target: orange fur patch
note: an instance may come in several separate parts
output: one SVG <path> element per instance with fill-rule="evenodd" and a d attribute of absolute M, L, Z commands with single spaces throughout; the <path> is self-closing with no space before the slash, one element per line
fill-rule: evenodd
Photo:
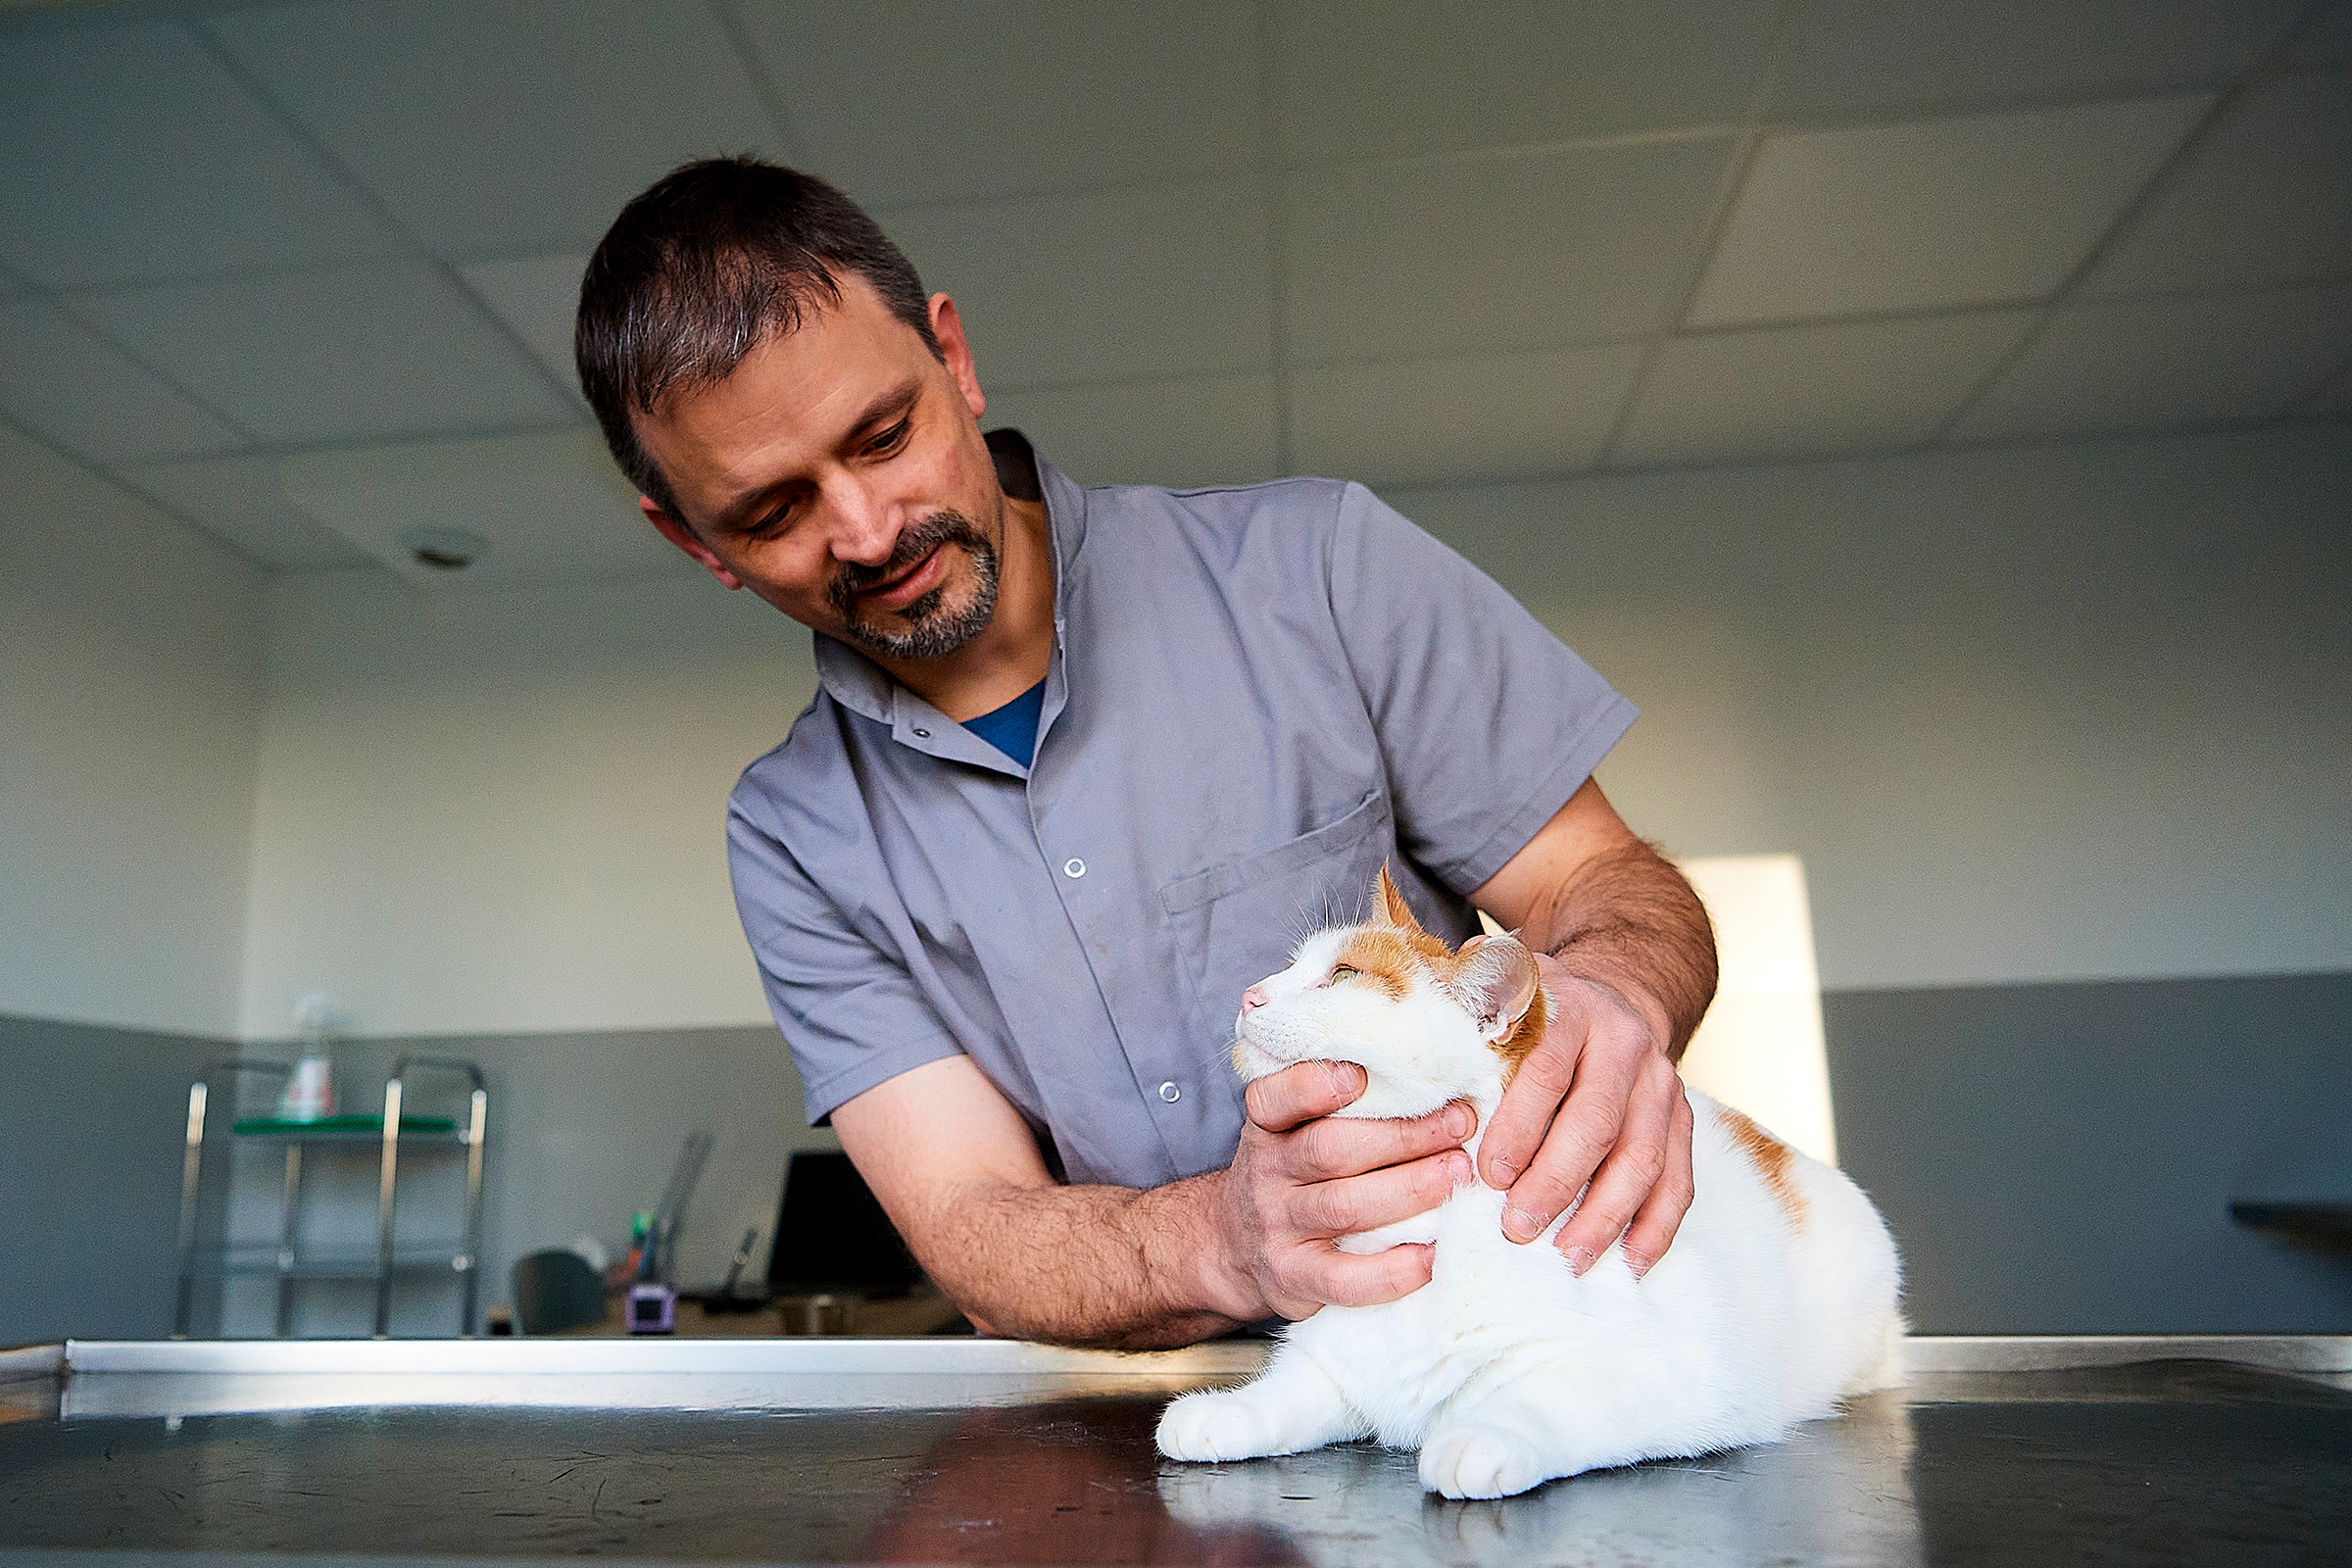
<path fill-rule="evenodd" d="M 1539 987 L 1522 1018 L 1512 1031 L 1493 1044 L 1492 1048 L 1504 1064 L 1504 1083 L 1508 1084 L 1525 1058 L 1542 1043 L 1548 1020 L 1548 1003 L 1544 992 Z"/>
<path fill-rule="evenodd" d="M 1455 991 L 1466 956 L 1480 939 L 1474 939 L 1458 954 L 1420 926 L 1384 862 L 1374 885 L 1386 924 L 1362 926 L 1348 940 L 1337 961 L 1381 986 L 1393 999 L 1401 1000 L 1408 994 L 1415 971 L 1424 968 L 1434 971 L 1434 978 L 1446 989 Z M 1507 1084 L 1523 1060 L 1543 1040 L 1548 1017 L 1547 1001 L 1539 986 L 1519 1022 L 1492 1047 L 1504 1063 L 1504 1079 Z"/>
<path fill-rule="evenodd" d="M 1794 1182 L 1793 1152 L 1740 1112 L 1728 1106 L 1720 1107 L 1723 1125 L 1745 1154 L 1751 1159 L 1788 1217 L 1793 1228 L 1802 1228 L 1806 1219 L 1806 1200 Z"/>
<path fill-rule="evenodd" d="M 1368 927 L 1351 934 L 1336 961 L 1385 989 L 1391 997 L 1401 1002 L 1408 992 L 1414 975 L 1425 963 L 1446 957 L 1444 944 L 1419 931 L 1407 932 L 1388 927 Z"/>

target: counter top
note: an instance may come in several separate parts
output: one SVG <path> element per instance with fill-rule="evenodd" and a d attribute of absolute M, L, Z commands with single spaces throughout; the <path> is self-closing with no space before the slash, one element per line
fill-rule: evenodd
<path fill-rule="evenodd" d="M 0 1393 L 0 1566 L 94 1568 L 155 1551 L 227 1557 L 519 1560 L 590 1555 L 710 1562 L 1219 1563 L 1432 1564 L 2078 1561 L 2341 1561 L 2352 1522 L 2352 1337 L 2268 1338 L 1912 1341 L 1907 1388 L 1864 1398 L 1780 1444 L 1587 1475 L 1497 1502 L 1443 1503 L 1420 1493 L 1410 1456 L 1357 1443 L 1280 1459 L 1197 1467 L 1159 1460 L 1151 1444 L 1159 1406 L 1176 1391 L 1249 1376 L 1264 1345 L 1228 1341 L 1158 1355 L 1120 1355 L 988 1341 L 535 1341 L 81 1345 L 9 1357 L 26 1374 Z"/>

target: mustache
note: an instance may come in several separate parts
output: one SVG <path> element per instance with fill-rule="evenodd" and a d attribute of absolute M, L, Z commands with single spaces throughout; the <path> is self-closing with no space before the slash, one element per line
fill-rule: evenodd
<path fill-rule="evenodd" d="M 988 541 L 972 521 L 951 508 L 932 514 L 902 532 L 888 561 L 872 566 L 850 562 L 838 564 L 827 585 L 827 597 L 833 608 L 847 618 L 853 610 L 856 596 L 906 570 L 945 543 L 958 543 L 979 552 L 990 549 Z"/>

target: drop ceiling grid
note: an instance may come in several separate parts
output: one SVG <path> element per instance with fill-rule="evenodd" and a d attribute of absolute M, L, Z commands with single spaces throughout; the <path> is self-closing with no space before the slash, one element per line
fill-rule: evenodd
<path fill-rule="evenodd" d="M 0 300 L 0 364 L 42 367 L 39 376 L 10 377 L 0 385 L 0 405 L 23 425 L 50 442 L 107 464 L 195 456 L 231 450 L 246 443 L 250 437 L 114 349 L 111 343 L 37 295 Z"/>
<path fill-rule="evenodd" d="M 1795 0 L 1790 9 L 1788 66 L 1777 82 L 1769 112 L 1782 124 L 1819 126 L 1856 116 L 1921 118 L 2009 106 L 2031 106 L 2220 88 L 2261 67 L 2314 8 L 2309 0 L 2231 0 L 2228 5 L 2177 0 L 1978 0 L 1969 3 L 1900 6 L 1878 0 Z"/>
<path fill-rule="evenodd" d="M 875 209 L 1056 195 L 1101 186 L 1201 179 L 1243 173 L 1256 167 L 1257 50 L 1255 10 L 1249 0 L 1203 0 L 1181 6 L 1104 6 L 1097 0 L 996 0 L 936 7 L 818 7 L 782 0 L 733 0 L 742 34 L 789 106 L 808 148 L 809 167 Z M 871 90 L 886 78 L 891 95 Z"/>
<path fill-rule="evenodd" d="M 221 458 L 123 467 L 113 470 L 118 479 L 148 502 L 198 526 L 251 562 L 289 570 L 338 569 L 368 564 L 375 559 L 290 505 L 281 487 L 277 457 L 241 454 Z"/>
<path fill-rule="evenodd" d="M 1258 478 L 1259 472 L 1175 473 L 1187 449 L 1226 469 L 1333 466 L 1472 480 L 1630 465 L 1645 447 L 1607 452 L 1590 426 L 1662 427 L 1637 362 L 1705 356 L 1686 312 L 1733 233 L 1726 186 L 1743 149 L 1805 134 L 1885 137 L 1921 122 L 2130 108 L 2257 83 L 2223 128 L 2122 237 L 2153 254 L 2211 241 L 2213 191 L 2245 202 L 2243 171 L 2327 149 L 2352 29 L 2352 3 L 1980 0 L 1918 11 L 1858 0 L 1691 0 L 1688 5 L 1597 4 L 1547 17 L 1500 0 L 1453 14 L 1400 0 L 1224 0 L 1183 10 L 998 2 L 940 11 L 942 26 L 760 0 L 706 0 L 655 27 L 619 0 L 507 0 L 494 8 L 321 1 L 272 7 L 157 6 L 0 23 L 0 42 L 146 29 L 229 71 L 219 96 L 160 93 L 144 113 L 253 121 L 256 138 L 205 156 L 309 170 L 290 188 L 339 214 L 265 258 L 251 232 L 186 247 L 219 282 L 249 271 L 318 278 L 364 266 L 435 274 L 449 318 L 430 329 L 491 370 L 466 380 L 540 389 L 434 413 L 451 435 L 581 421 L 568 368 L 568 300 L 583 250 L 632 185 L 685 155 L 679 125 L 791 154 L 863 197 L 971 314 L 999 414 L 1064 429 L 1125 477 Z M 123 350 L 122 399 L 175 393 L 215 419 L 253 415 L 251 386 L 219 405 L 191 382 L 185 342 L 159 358 L 114 329 L 115 302 L 160 281 L 98 250 L 70 296 L 0 270 L 0 299 L 63 306 Z M 418 428 L 413 416 L 306 428 L 289 394 L 266 442 L 173 463 L 122 452 L 82 455 L 217 533 L 237 461 Z M 1899 300 L 1846 336 L 1979 340 L 1934 296 Z M 1607 210 L 1596 170 L 1676 164 L 1707 162 Z M 1828 363 L 1810 340 L 1740 328 L 1746 362 Z M 2208 300 L 2217 319 L 2266 275 L 2235 263 L 2238 273 L 2163 290 Z M 1364 232 L 1383 211 L 1451 225 L 1450 244 Z M 2156 292 L 2119 244 L 2098 292 Z M 2026 307 L 2054 330 L 2082 270 Z M 862 90 L 884 69 L 924 86 L 913 104 Z M 1931 359 L 1907 397 L 1943 396 L 1954 355 Z M 2263 360 L 2289 380 L 2316 353 L 2287 343 Z M 91 132 L 79 156 L 122 158 L 121 127 Z M 2130 390 L 2113 352 L 2079 378 Z M 2341 406 L 2342 381 L 2297 392 L 2306 410 Z M 2046 374 L 2053 348 L 1984 379 Z M 2352 246 L 2325 227 L 2303 249 L 2325 259 Z M 1157 405 L 1177 410 L 1156 437 L 1141 428 Z M 983 78 L 1014 100 L 1001 113 L 973 83 Z M 287 539 L 287 556 L 316 560 L 318 540 Z M 2307 265 L 2293 282 L 2342 280 Z"/>
<path fill-rule="evenodd" d="M 206 29 L 352 178 L 383 205 L 426 251 L 445 260 L 476 260 L 592 245 L 620 203 L 683 158 L 773 145 L 781 139 L 726 31 L 706 5 L 641 7 L 618 0 L 503 0 L 496 8 L 432 0 L 327 0 L 314 5 L 218 16 Z"/>
<path fill-rule="evenodd" d="M 2279 417 L 2293 411 L 2325 384 L 2352 352 L 2352 287 L 2338 286 L 2241 294 L 2080 300 L 2061 307 L 1994 388 L 1971 407 L 1950 433 L 1957 443 L 2082 433 L 2096 429 L 2180 427 Z"/>
<path fill-rule="evenodd" d="M 2031 328 L 2017 338 L 2011 356 L 1992 365 L 1976 385 L 1958 389 L 1943 417 L 1904 446 L 1955 445 L 1971 439 L 1966 418 L 1981 401 L 1998 391 L 2022 357 L 2121 240 L 2142 229 L 2145 212 L 2173 193 L 2184 167 L 2193 170 L 2200 159 L 2211 161 L 2211 144 L 2237 119 L 2238 100 L 2278 94 L 2279 82 L 2317 74 L 2301 65 L 2299 53 L 2285 46 L 2300 38 L 2306 42 L 2315 30 L 2300 32 L 2273 19 L 2248 34 L 2233 57 L 2239 79 L 2235 83 L 2220 82 L 2221 69 L 2150 77 L 2153 81 L 2199 82 L 2222 86 L 2224 114 L 2212 112 L 2213 98 L 2205 97 L 2208 113 L 2186 127 L 2185 139 L 2176 144 L 2170 158 L 2159 159 L 2111 213 L 2111 220 L 2043 298 L 2019 301 L 2038 312 Z M 2344 186 L 2332 199 L 2310 203 L 2320 216 L 2308 226 L 2352 222 L 2352 160 L 2305 157 L 2301 160 L 2319 181 Z M 1742 455 L 1736 433 L 1726 428 L 1722 450 L 1713 453 L 1691 452 L 1658 461 L 1738 461 L 1743 456 L 1754 459 L 1810 455 L 1824 448 L 1803 442 L 1752 446 Z M 2233 390 L 2217 393 L 2215 401 L 2248 410 L 2235 416 L 2240 421 L 2287 412 L 2334 412 L 2325 388 L 2307 392 L 2300 402 L 2267 416 L 2249 411 L 2268 400 L 2243 384 L 2249 379 L 2241 373 Z M 2049 431 L 2017 430 L 2015 436 L 2129 428 L 2148 422 L 2130 408 L 2094 406 L 2089 415 L 2065 421 L 2053 418 Z M 2239 156 L 2230 172 L 2237 178 L 2209 179 L 2207 183 L 2231 187 L 2240 206 L 2245 205 L 2244 188 L 2262 183 L 2245 178 L 2247 166 L 2261 166 L 2268 151 L 2273 167 L 2281 162 L 2272 148 Z M 2330 231 L 2327 242 L 2306 244 L 2306 251 L 2334 257 L 2333 276 L 2352 275 L 2352 236 L 2336 241 Z M 1605 468 L 1643 466 L 1642 438 L 1611 442 L 1599 466 Z M 1623 418 L 1629 429 L 1638 417 L 1656 423 L 1654 412 L 1643 407 L 1656 377 L 1645 375 L 1634 390 Z M 2306 114 L 2299 128 L 2307 135 L 2341 137 L 2347 132 L 2330 118 Z M 1703 333 L 1687 318 L 1680 329 L 1664 337 L 1658 350 L 1667 354 Z M 1765 122 L 1755 128 L 1760 135 L 1801 133 L 1802 126 Z M 2112 385 L 2126 404 L 2141 396 L 2124 381 Z M 2306 89 L 2304 97 L 2324 95 L 2341 89 L 2325 85 Z M 2299 366 L 2320 352 L 2307 347 L 2291 357 Z M 1724 234 L 1718 234 L 1705 264 L 1711 270 Z M 1788 386 L 1787 396 L 1805 396 L 1804 388 Z M 2219 423 L 2224 416 L 2210 416 L 2193 423 Z M 2336 7 L 2336 12 L 2352 11 L 2352 0 Z M 1785 110 L 1789 103 L 1784 94 L 1775 105 Z M 1825 386 L 1833 401 L 1839 388 Z M 2259 233 L 2259 222 L 2245 225 Z M 1899 125 L 1918 122 L 1894 121 Z"/>
<path fill-rule="evenodd" d="M 195 32 L 169 20 L 92 19 L 85 24 L 12 27 L 0 64 L 0 256 L 30 281 L 50 290 L 176 282 L 229 271 L 288 270 L 380 260 L 400 253 L 400 241 L 377 218 L 369 201 L 346 188 L 220 64 Z"/>
<path fill-rule="evenodd" d="M 2352 72 L 2340 68 L 2299 72 L 2251 82 L 2236 95 L 2185 159 L 2177 178 L 2160 191 L 2083 283 L 2087 293 L 2114 295 L 2220 287 L 2255 288 L 2352 276 Z"/>
<path fill-rule="evenodd" d="M 137 343 L 178 382 L 197 387 L 262 441 L 288 448 L 499 428 L 577 424 L 578 411 L 549 384 L 534 361 L 510 346 L 437 268 L 403 262 L 298 273 L 239 276 L 76 298 L 76 305 L 117 340 Z"/>

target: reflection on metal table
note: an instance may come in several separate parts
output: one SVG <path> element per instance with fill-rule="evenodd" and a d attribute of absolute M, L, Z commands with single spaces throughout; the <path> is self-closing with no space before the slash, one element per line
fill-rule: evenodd
<path fill-rule="evenodd" d="M 1354 1444 L 1282 1459 L 1200 1467 L 1160 1461 L 1151 1443 L 1160 1402 L 1181 1390 L 1247 1377 L 1264 1346 L 1229 1341 L 1157 1355 L 1123 1355 L 980 1341 L 555 1341 L 79 1344 L 1 1354 L 0 1565 L 91 1568 L 169 1552 L 193 1564 L 246 1558 L 538 1559 L 586 1555 L 673 1561 L 1250 1564 L 2125 1561 L 2341 1562 L 2352 1547 L 2352 1337 L 1911 1341 L 1911 1383 L 1772 1446 L 1587 1475 L 1497 1502 L 1447 1503 L 1423 1496 L 1409 1456 Z"/>

